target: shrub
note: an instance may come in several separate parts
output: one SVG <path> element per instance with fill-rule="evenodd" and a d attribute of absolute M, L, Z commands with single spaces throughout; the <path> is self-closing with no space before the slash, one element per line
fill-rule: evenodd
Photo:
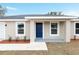
<path fill-rule="evenodd" d="M 13 40 L 12 39 L 12 37 L 9 37 L 9 41 Z"/>
<path fill-rule="evenodd" d="M 24 41 L 26 41 L 26 36 L 24 36 Z"/>

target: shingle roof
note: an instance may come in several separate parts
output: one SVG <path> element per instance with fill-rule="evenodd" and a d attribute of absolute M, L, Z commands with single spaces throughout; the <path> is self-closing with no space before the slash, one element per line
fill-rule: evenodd
<path fill-rule="evenodd" d="M 42 14 L 36 14 L 32 15 L 20 15 L 8 16 L 0 16 L 0 19 L 25 19 L 25 17 L 32 16 L 38 16 L 36 17 L 43 16 L 48 16 L 48 17 L 52 16 L 52 17 L 56 16 L 65 17 L 77 17 L 75 16 L 63 15 L 54 15 Z"/>

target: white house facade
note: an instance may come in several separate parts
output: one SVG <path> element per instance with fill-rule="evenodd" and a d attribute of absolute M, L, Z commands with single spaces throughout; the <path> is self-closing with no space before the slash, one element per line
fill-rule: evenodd
<path fill-rule="evenodd" d="M 72 38 L 73 39 L 79 39 L 79 21 L 78 17 L 65 15 L 55 14 L 57 13 L 53 13 L 51 14 L 33 15 L 22 15 L 10 16 L 6 16 L 0 17 L 0 41 L 7 40 L 11 37 L 12 39 L 10 40 L 15 40 L 18 36 L 19 40 L 23 40 L 25 38 L 29 39 L 31 43 L 38 41 L 43 42 L 41 41 L 48 42 L 70 42 Z"/>

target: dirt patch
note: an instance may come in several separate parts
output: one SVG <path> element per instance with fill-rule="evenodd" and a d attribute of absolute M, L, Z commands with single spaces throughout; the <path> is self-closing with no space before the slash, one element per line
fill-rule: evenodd
<path fill-rule="evenodd" d="M 56 55 L 54 54 L 59 55 L 79 55 L 79 40 L 73 40 L 69 43 L 47 43 L 48 49 L 48 54 L 49 54 Z"/>
<path fill-rule="evenodd" d="M 0 51 L 0 55 L 47 55 L 47 51 Z"/>

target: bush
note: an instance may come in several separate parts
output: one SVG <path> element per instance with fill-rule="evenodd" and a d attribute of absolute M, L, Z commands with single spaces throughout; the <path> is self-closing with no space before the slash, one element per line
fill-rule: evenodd
<path fill-rule="evenodd" d="M 24 40 L 26 41 L 26 36 L 24 36 Z"/>
<path fill-rule="evenodd" d="M 9 37 L 9 41 L 13 40 L 12 39 L 12 37 Z"/>

